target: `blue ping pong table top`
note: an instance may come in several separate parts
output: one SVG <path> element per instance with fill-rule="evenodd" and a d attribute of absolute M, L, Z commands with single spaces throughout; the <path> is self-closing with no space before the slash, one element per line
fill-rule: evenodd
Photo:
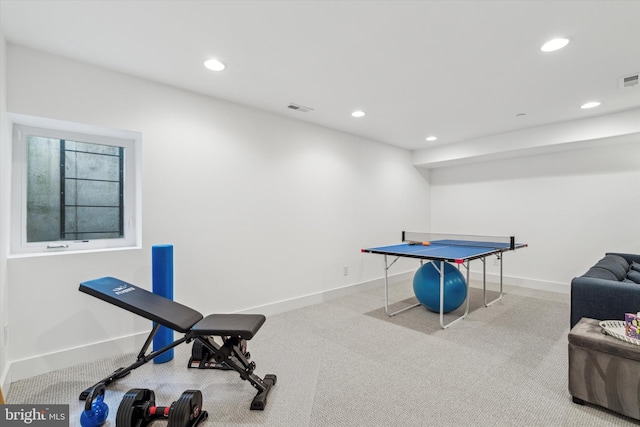
<path fill-rule="evenodd" d="M 405 243 L 395 245 L 363 249 L 363 252 L 433 260 L 463 262 L 467 260 L 475 259 L 506 251 L 512 249 L 509 243 L 465 241 L 457 240 L 440 240 L 438 241 L 431 241 L 430 245 L 426 246 L 419 244 L 412 245 Z M 525 244 L 515 243 L 514 249 L 525 247 Z"/>

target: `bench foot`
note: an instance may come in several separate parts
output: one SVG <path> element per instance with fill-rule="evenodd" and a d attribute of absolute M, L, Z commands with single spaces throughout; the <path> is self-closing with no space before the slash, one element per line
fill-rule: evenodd
<path fill-rule="evenodd" d="M 263 384 L 265 388 L 257 393 L 252 402 L 250 408 L 252 410 L 264 410 L 266 406 L 268 393 L 270 392 L 272 386 L 276 384 L 277 380 L 277 376 L 273 374 L 266 374 L 263 380 Z"/>
<path fill-rule="evenodd" d="M 129 374 L 130 374 L 131 369 L 122 367 L 116 370 L 108 377 L 97 383 L 93 386 L 83 391 L 79 396 L 79 400 L 83 401 L 87 399 L 89 395 L 97 385 L 102 383 L 106 386 L 112 382 Z"/>

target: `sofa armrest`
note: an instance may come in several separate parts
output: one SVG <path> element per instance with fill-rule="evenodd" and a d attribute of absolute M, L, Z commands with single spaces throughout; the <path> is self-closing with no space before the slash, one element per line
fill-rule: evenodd
<path fill-rule="evenodd" d="M 635 313 L 640 311 L 640 284 L 601 279 L 590 277 L 575 277 L 571 283 L 571 314 L 570 325 L 572 329 L 582 317 L 587 317 L 602 320 L 624 320 L 624 313 Z"/>

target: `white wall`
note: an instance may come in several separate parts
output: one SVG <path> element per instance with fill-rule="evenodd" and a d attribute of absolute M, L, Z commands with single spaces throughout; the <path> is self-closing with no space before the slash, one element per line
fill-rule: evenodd
<path fill-rule="evenodd" d="M 6 59 L 7 43 L 0 30 L 0 172 L 0 207 L 0 387 L 6 394 L 10 385 L 11 379 L 8 372 L 7 353 L 5 341 L 4 325 L 8 324 L 8 301 L 7 268 L 8 240 L 9 222 L 8 214 L 9 208 L 9 178 L 4 172 L 10 164 L 11 154 L 8 143 L 10 136 L 10 131 L 6 125 L 6 98 L 7 76 Z"/>
<path fill-rule="evenodd" d="M 7 347 L 0 346 L 0 370 L 10 365 L 13 380 L 124 351 L 135 351 L 149 328 L 149 322 L 77 291 L 79 282 L 108 274 L 150 288 L 151 245 L 171 242 L 175 248 L 175 299 L 206 314 L 215 312 L 258 311 L 269 314 L 315 302 L 353 286 L 379 280 L 383 273 L 381 257 L 360 253 L 360 248 L 397 241 L 401 230 L 483 234 L 513 234 L 530 247 L 505 255 L 506 283 L 566 291 L 571 277 L 582 273 L 606 251 L 640 252 L 639 197 L 636 190 L 640 179 L 640 139 L 606 139 L 596 144 L 571 143 L 571 150 L 558 153 L 523 152 L 521 157 L 480 162 L 428 170 L 415 169 L 416 161 L 409 152 L 350 135 L 15 46 L 9 45 L 7 51 L 7 111 L 139 132 L 143 134 L 143 250 L 6 259 L 8 212 L 8 179 L 7 154 L 11 150 L 6 118 L 2 118 L 0 190 L 0 244 L 0 315 L 9 325 Z M 415 263 L 399 263 L 394 268 L 398 273 L 415 267 Z M 343 276 L 343 265 L 349 265 L 350 276 Z M 471 264 L 476 273 L 481 265 Z"/>
<path fill-rule="evenodd" d="M 11 300 L 8 347 L 14 380 L 100 356 L 135 348 L 133 339 L 110 342 L 121 337 L 130 337 L 149 330 L 150 323 L 77 291 L 79 281 L 110 275 L 150 288 L 151 245 L 169 243 L 174 245 L 175 299 L 206 314 L 254 309 L 268 313 L 305 304 L 331 290 L 379 279 L 383 273 L 381 257 L 359 253 L 362 247 L 381 245 L 398 239 L 402 229 L 426 229 L 429 225 L 429 183 L 413 165 L 410 152 L 324 128 L 116 73 L 9 44 L 7 109 L 11 112 L 142 132 L 143 138 L 143 250 L 8 259 L 8 288 Z M 343 276 L 343 265 L 349 265 L 350 275 Z"/>
<path fill-rule="evenodd" d="M 582 274 L 608 251 L 640 253 L 640 191 L 640 136 L 635 135 L 630 142 L 619 142 L 620 138 L 611 138 L 609 144 L 604 141 L 597 145 L 584 143 L 585 147 L 566 151 L 470 164 L 430 170 L 432 232 L 449 232 L 459 230 L 467 234 L 515 235 L 517 240 L 529 244 L 528 248 L 505 254 L 504 272 L 507 283 L 567 292 L 572 278 Z M 498 270 L 488 261 L 488 271 L 495 274 Z M 477 262 L 471 270 L 479 272 L 482 265 Z"/>

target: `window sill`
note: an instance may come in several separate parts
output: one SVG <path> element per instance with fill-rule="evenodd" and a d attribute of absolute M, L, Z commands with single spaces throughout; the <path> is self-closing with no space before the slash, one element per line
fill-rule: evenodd
<path fill-rule="evenodd" d="M 7 256 L 7 259 L 15 259 L 26 258 L 43 257 L 52 256 L 71 255 L 93 253 L 114 252 L 121 251 L 138 250 L 142 249 L 142 246 L 129 246 L 127 247 L 103 248 L 88 249 L 80 250 L 71 250 L 65 249 L 55 250 L 51 250 L 47 252 L 12 253 Z"/>

